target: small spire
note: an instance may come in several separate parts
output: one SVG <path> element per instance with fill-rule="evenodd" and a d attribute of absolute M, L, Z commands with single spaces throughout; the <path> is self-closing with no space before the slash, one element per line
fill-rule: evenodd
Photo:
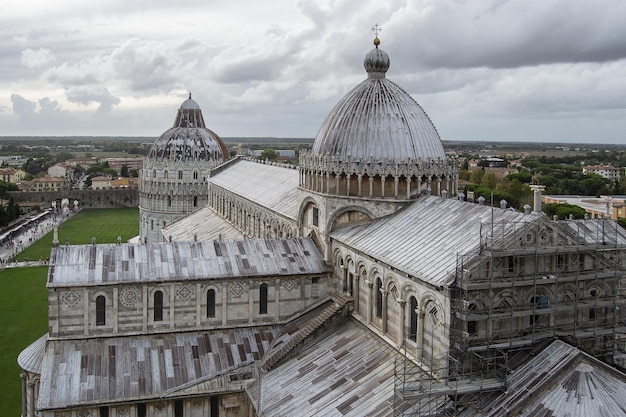
<path fill-rule="evenodd" d="M 191 99 L 192 98 L 191 93 L 190 91 L 189 93 L 189 99 Z"/>
<path fill-rule="evenodd" d="M 380 41 L 378 37 L 378 34 L 383 30 L 377 22 L 371 29 L 374 33 L 375 34 L 374 45 L 378 48 Z"/>

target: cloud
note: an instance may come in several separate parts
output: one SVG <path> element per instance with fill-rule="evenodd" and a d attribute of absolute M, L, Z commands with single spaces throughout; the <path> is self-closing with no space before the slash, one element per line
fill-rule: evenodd
<path fill-rule="evenodd" d="M 441 0 L 436 2 L 418 1 L 408 1 L 406 7 L 395 12 L 385 24 L 388 30 L 384 32 L 383 41 L 404 49 L 412 43 L 414 53 L 399 58 L 403 61 L 426 68 L 465 68 L 480 67 L 503 68 L 570 62 L 604 62 L 626 58 L 626 25 L 622 24 L 626 12 L 626 3 L 607 0 L 580 3 L 567 0 L 548 0 L 540 2 L 513 0 L 503 3 L 486 0 L 467 2 Z"/>
<path fill-rule="evenodd" d="M 154 42 L 147 42 L 134 39 L 127 42 L 112 52 L 110 64 L 116 76 L 124 80 L 133 91 L 168 91 L 178 82 L 177 71 L 179 64 L 175 54 L 170 55 L 171 50 L 169 46 Z"/>
<path fill-rule="evenodd" d="M 12 108 L 14 113 L 20 116 L 32 116 L 35 112 L 36 106 L 36 102 L 30 101 L 18 94 L 12 94 L 11 96 Z"/>
<path fill-rule="evenodd" d="M 68 88 L 66 93 L 67 99 L 71 102 L 87 105 L 93 102 L 100 104 L 97 110 L 100 113 L 106 113 L 112 110 L 112 108 L 120 103 L 120 99 L 112 95 L 107 88 L 99 86 L 101 87 L 74 87 Z"/>
<path fill-rule="evenodd" d="M 21 61 L 23 65 L 29 68 L 36 68 L 43 67 L 54 61 L 55 57 L 53 55 L 51 50 L 42 48 L 36 50 L 28 49 L 22 51 Z"/>

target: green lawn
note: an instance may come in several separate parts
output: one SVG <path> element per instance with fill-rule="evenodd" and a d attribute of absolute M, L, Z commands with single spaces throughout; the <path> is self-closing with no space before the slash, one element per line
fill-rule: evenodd
<path fill-rule="evenodd" d="M 0 292 L 0 315 L 2 319 L 0 326 L 0 404 L 2 404 L 2 415 L 11 416 L 19 416 L 21 412 L 21 390 L 20 369 L 17 363 L 17 357 L 21 351 L 47 332 L 47 292 L 45 286 L 48 267 L 31 267 L 29 268 L 17 268 L 7 269 L 0 272 L 0 284 L 3 288 Z"/>
<path fill-rule="evenodd" d="M 21 412 L 21 390 L 20 369 L 17 363 L 17 357 L 22 350 L 47 332 L 47 292 L 45 285 L 48 267 L 30 267 L 28 268 L 11 268 L 0 271 L 0 284 L 3 288 L 0 292 L 0 344 L 0 403 L 2 407 L 1 415 L 19 416 Z M 115 243 L 119 235 L 124 243 L 139 233 L 138 208 L 129 209 L 91 209 L 80 212 L 59 227 L 59 242 L 65 245 L 65 238 L 69 239 L 70 244 L 91 244 L 91 238 L 96 237 L 97 243 Z M 52 239 L 52 231 L 16 257 L 19 261 L 27 257 L 32 260 L 49 257 Z"/>
<path fill-rule="evenodd" d="M 65 245 L 67 239 L 71 245 L 78 244 L 90 244 L 92 237 L 96 237 L 96 243 L 116 243 L 117 237 L 121 235 L 122 243 L 139 234 L 139 216 L 137 208 L 125 208 L 121 209 L 88 209 L 80 212 L 64 223 L 59 226 L 58 232 L 60 245 Z M 44 259 L 49 257 L 54 232 L 50 232 L 16 257 L 20 261 L 26 258 L 33 260 Z"/>

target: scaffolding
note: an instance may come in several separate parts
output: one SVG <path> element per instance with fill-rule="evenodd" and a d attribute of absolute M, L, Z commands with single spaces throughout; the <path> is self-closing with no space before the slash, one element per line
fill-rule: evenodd
<path fill-rule="evenodd" d="M 608 363 L 624 368 L 626 359 L 626 234 L 616 223 L 609 220 L 550 221 L 545 218 L 530 222 L 504 222 L 482 225 L 480 235 L 480 246 L 476 253 L 457 255 L 455 284 L 451 289 L 450 351 L 447 370 L 425 372 L 405 364 L 397 364 L 395 393 L 398 406 L 394 408 L 396 416 L 453 416 L 468 406 L 478 407 L 480 396 L 486 392 L 505 388 L 507 374 L 527 357 L 537 345 L 559 338 Z"/>
<path fill-rule="evenodd" d="M 486 354 L 471 351 L 462 361 L 448 354 L 448 367 L 444 369 L 431 369 L 425 370 L 414 363 L 405 355 L 403 359 L 395 361 L 394 396 L 394 416 L 398 417 L 413 416 L 425 417 L 436 416 L 456 416 L 457 412 L 469 406 L 479 407 L 481 395 L 487 392 L 505 389 L 509 372 L 508 357 L 506 352 L 495 349 Z M 472 363 L 472 371 L 467 371 L 467 361 Z"/>

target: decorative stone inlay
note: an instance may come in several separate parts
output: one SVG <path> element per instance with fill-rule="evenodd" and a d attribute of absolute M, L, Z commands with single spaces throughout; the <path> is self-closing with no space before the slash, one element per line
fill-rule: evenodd
<path fill-rule="evenodd" d="M 202 401 L 198 399 L 194 399 L 192 402 L 192 408 L 197 409 L 203 408 L 202 407 Z"/>
<path fill-rule="evenodd" d="M 140 293 L 138 289 L 133 287 L 128 287 L 122 289 L 120 296 L 120 300 L 122 304 L 126 307 L 133 307 L 139 302 L 141 297 Z"/>
<path fill-rule="evenodd" d="M 283 282 L 283 287 L 289 292 L 290 292 L 294 289 L 298 288 L 299 286 L 299 282 L 296 280 L 287 280 Z"/>
<path fill-rule="evenodd" d="M 236 297 L 240 297 L 246 290 L 247 292 L 247 286 L 244 284 L 240 282 L 236 282 L 231 284 L 230 289 L 231 293 Z"/>
<path fill-rule="evenodd" d="M 188 300 L 194 292 L 187 285 L 183 285 L 177 289 L 177 298 L 184 300 Z"/>
<path fill-rule="evenodd" d="M 118 407 L 116 411 L 118 412 L 116 413 L 120 415 L 124 415 L 128 414 L 129 408 L 125 406 L 120 406 L 122 407 Z"/>
<path fill-rule="evenodd" d="M 78 417 L 88 417 L 92 414 L 90 410 L 80 410 L 77 414 Z"/>
<path fill-rule="evenodd" d="M 158 402 L 154 404 L 154 408 L 158 413 L 162 413 L 165 410 L 166 406 L 164 402 Z"/>
<path fill-rule="evenodd" d="M 73 291 L 70 291 L 63 296 L 63 300 L 65 304 L 71 307 L 75 306 L 80 300 L 80 295 Z"/>

